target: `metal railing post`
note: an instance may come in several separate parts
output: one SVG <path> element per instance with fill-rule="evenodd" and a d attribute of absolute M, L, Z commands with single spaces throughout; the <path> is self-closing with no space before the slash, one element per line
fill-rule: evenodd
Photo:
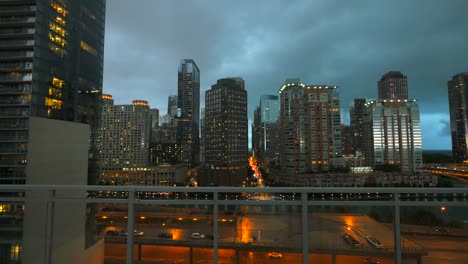
<path fill-rule="evenodd" d="M 133 264 L 134 234 L 133 230 L 134 230 L 135 213 L 134 209 L 135 203 L 135 191 L 132 190 L 128 192 L 128 205 L 127 226 L 127 239 L 126 244 L 127 242 L 126 249 L 126 264 Z"/>
<path fill-rule="evenodd" d="M 52 255 L 53 249 L 52 251 L 53 241 L 54 216 L 55 206 L 55 202 L 56 190 L 49 190 L 47 196 L 46 206 L 47 210 L 46 215 L 46 226 L 45 249 L 44 247 L 45 253 L 45 258 L 44 263 L 48 264 L 52 263 Z"/>
<path fill-rule="evenodd" d="M 307 264 L 309 263 L 308 259 L 309 249 L 309 229 L 308 227 L 309 223 L 308 206 L 307 201 L 308 203 L 308 193 L 306 192 L 301 192 L 301 196 L 302 216 L 302 262 L 303 264 Z"/>
<path fill-rule="evenodd" d="M 393 205 L 394 211 L 393 227 L 394 231 L 394 244 L 395 264 L 402 264 L 402 255 L 401 242 L 400 221 L 400 206 L 399 193 L 394 193 L 394 207 Z"/>
<path fill-rule="evenodd" d="M 213 192 L 213 199 L 214 203 L 213 208 L 214 212 L 213 213 L 213 252 L 213 263 L 218 263 L 218 244 L 219 238 L 218 231 L 219 233 L 218 222 L 219 213 L 218 202 L 218 192 L 214 191 L 216 192 Z"/>

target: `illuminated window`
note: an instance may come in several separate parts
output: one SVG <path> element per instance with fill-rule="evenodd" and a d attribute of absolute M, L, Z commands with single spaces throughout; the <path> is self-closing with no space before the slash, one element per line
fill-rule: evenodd
<path fill-rule="evenodd" d="M 56 12 L 64 17 L 66 17 L 68 13 L 68 11 L 62 6 L 54 2 L 51 2 L 51 6 Z"/>
<path fill-rule="evenodd" d="M 63 103 L 63 101 L 51 98 L 45 97 L 45 105 L 47 108 L 58 109 L 62 109 Z"/>
<path fill-rule="evenodd" d="M 50 43 L 49 45 L 49 49 L 55 53 L 62 58 L 66 55 L 67 52 L 62 48 L 54 44 Z"/>
<path fill-rule="evenodd" d="M 53 77 L 52 80 L 52 85 L 58 88 L 62 89 L 64 84 L 64 80 L 60 79 L 56 77 Z"/>
<path fill-rule="evenodd" d="M 7 213 L 9 210 L 9 205 L 0 205 L 0 213 Z"/>
<path fill-rule="evenodd" d="M 10 261 L 18 261 L 19 259 L 21 246 L 19 245 L 11 245 L 10 254 Z"/>
<path fill-rule="evenodd" d="M 49 22 L 49 29 L 54 32 L 63 37 L 65 37 L 66 33 L 67 33 L 66 30 L 55 23 L 53 22 Z"/>
<path fill-rule="evenodd" d="M 80 45 L 83 50 L 87 51 L 87 52 L 96 56 L 97 56 L 97 50 L 90 45 L 83 41 L 81 41 Z"/>
<path fill-rule="evenodd" d="M 52 88 L 54 87 L 49 87 L 48 94 L 50 96 L 55 98 L 59 98 L 59 100 L 62 96 L 62 91 L 60 89 Z"/>
<path fill-rule="evenodd" d="M 58 25 L 65 26 L 66 24 L 66 23 L 65 19 L 60 16 L 56 16 L 55 21 Z"/>
<path fill-rule="evenodd" d="M 66 43 L 66 40 L 63 38 L 59 36 L 55 35 L 51 33 L 49 33 L 49 39 L 53 42 L 58 44 L 59 45 L 63 47 L 65 47 Z"/>

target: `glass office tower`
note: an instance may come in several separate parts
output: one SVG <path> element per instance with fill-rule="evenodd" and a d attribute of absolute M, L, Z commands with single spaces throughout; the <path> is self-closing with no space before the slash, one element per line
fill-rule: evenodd
<path fill-rule="evenodd" d="M 82 0 L 78 1 L 66 0 L 20 0 L 10 1 L 0 0 L 0 184 L 26 184 L 26 168 L 28 164 L 28 147 L 29 117 L 39 117 L 90 124 L 89 164 L 88 183 L 94 183 L 97 178 L 97 165 L 98 159 L 95 141 L 97 137 L 100 117 L 100 100 L 102 89 L 105 8 L 106 4 L 105 0 Z M 2 244 L 0 251 L 0 262 L 15 261 L 11 258 L 9 245 Z M 22 228 L 14 228 L 7 231 L 10 241 L 18 241 L 21 237 Z M 16 214 L 21 209 L 12 205 L 4 207 L 6 214 Z M 54 131 L 50 131 L 52 138 Z M 5 237 L 0 232 L 0 237 Z"/>
<path fill-rule="evenodd" d="M 180 146 L 180 160 L 190 166 L 194 166 L 199 163 L 200 142 L 199 137 L 200 105 L 200 72 L 194 60 L 190 59 L 182 59 L 178 69 L 178 105 L 176 118 L 177 132 L 177 142 Z"/>
<path fill-rule="evenodd" d="M 456 162 L 462 162 L 468 159 L 468 115 L 467 111 L 468 81 L 468 72 L 464 72 L 456 75 L 448 82 L 449 104 L 452 144 L 452 154 Z"/>

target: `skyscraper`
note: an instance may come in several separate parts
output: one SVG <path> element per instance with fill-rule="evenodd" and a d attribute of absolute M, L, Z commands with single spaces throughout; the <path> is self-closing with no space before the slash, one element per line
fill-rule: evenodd
<path fill-rule="evenodd" d="M 119 170 L 125 167 L 147 167 L 149 164 L 149 147 L 151 132 L 151 111 L 147 101 L 139 100 L 133 100 L 131 105 L 114 105 L 113 100 L 111 95 L 104 94 L 103 97 L 104 104 L 102 114 L 102 118 L 101 133 L 99 141 L 99 147 L 101 155 L 101 170 Z"/>
<path fill-rule="evenodd" d="M 376 167 L 383 165 L 391 165 L 399 167 L 402 172 L 416 172 L 422 170 L 422 145 L 421 130 L 419 108 L 415 100 L 408 100 L 382 100 L 370 101 L 366 103 L 367 109 L 364 121 L 364 156 L 368 165 Z"/>
<path fill-rule="evenodd" d="M 350 123 L 352 134 L 352 154 L 356 155 L 356 151 L 363 152 L 363 129 L 364 119 L 366 111 L 366 98 L 355 98 L 353 104 L 350 108 Z"/>
<path fill-rule="evenodd" d="M 262 95 L 260 99 L 260 105 L 256 111 L 258 111 L 254 124 L 253 132 L 258 134 L 255 136 L 257 151 L 256 155 L 259 161 L 267 166 L 273 161 L 277 161 L 279 157 L 278 148 L 278 128 L 279 106 L 279 100 L 277 95 Z"/>
<path fill-rule="evenodd" d="M 209 181 L 221 185 L 241 185 L 243 178 L 246 174 L 246 170 L 248 163 L 248 130 L 247 107 L 247 92 L 244 88 L 244 80 L 238 77 L 234 78 L 226 78 L 218 80 L 205 95 L 205 125 L 204 129 L 205 141 L 205 162 L 213 177 Z"/>
<path fill-rule="evenodd" d="M 28 117 L 32 116 L 87 123 L 91 125 L 90 150 L 90 167 L 95 166 L 97 161 L 95 145 L 99 123 L 100 105 L 100 96 L 102 89 L 105 5 L 105 0 L 89 0 L 85 1 L 0 1 L 0 99 L 1 103 L 0 110 L 0 164 L 0 183 L 25 183 L 25 169 L 27 165 L 27 157 Z M 96 171 L 91 169 L 90 174 Z"/>
<path fill-rule="evenodd" d="M 468 72 L 463 72 L 452 77 L 452 80 L 448 81 L 449 106 L 450 112 L 451 135 L 452 139 L 452 155 L 457 162 L 462 162 L 468 159 L 468 114 L 467 110 L 468 102 Z"/>
<path fill-rule="evenodd" d="M 199 159 L 200 143 L 199 143 L 200 87 L 200 72 L 194 60 L 190 59 L 182 59 L 178 69 L 178 98 L 176 122 L 177 130 L 177 142 L 180 147 L 180 160 L 188 165 L 192 167 L 199 163 Z"/>
<path fill-rule="evenodd" d="M 280 163 L 283 173 L 290 175 L 305 173 L 311 171 L 327 171 L 334 166 L 338 166 L 342 165 L 340 108 L 338 94 L 336 90 L 336 86 L 318 85 L 308 85 L 301 83 L 299 79 L 288 79 L 280 90 L 280 131 L 279 135 L 281 147 L 280 150 Z"/>
<path fill-rule="evenodd" d="M 32 128 L 36 121 L 42 119 L 44 124 L 50 125 L 51 129 L 47 132 L 51 138 L 59 138 L 58 133 L 67 126 L 65 121 L 89 124 L 88 168 L 86 181 L 92 185 L 97 179 L 97 166 L 99 157 L 96 143 L 100 121 L 104 48 L 105 10 L 106 4 L 105 0 L 91 0 L 77 1 L 61 0 L 19 1 L 0 1 L 0 184 L 41 184 L 41 179 L 34 177 L 41 174 L 37 171 L 33 171 L 31 164 L 34 159 L 31 152 L 38 142 L 29 142 L 29 138 L 36 138 L 41 135 L 34 135 Z M 5 263 L 19 261 L 9 254 L 15 248 L 3 243 L 0 247 L 0 262 Z M 15 228 L 8 231 L 12 241 L 21 241 L 27 235 L 21 236 L 22 229 Z M 20 208 L 16 205 L 8 206 L 8 210 L 12 212 Z M 4 233 L 0 233 L 0 237 L 4 237 Z M 40 247 L 40 241 L 36 244 Z"/>
<path fill-rule="evenodd" d="M 383 76 L 378 83 L 378 99 L 408 99 L 408 90 L 407 77 L 398 71 L 390 71 Z"/>
<path fill-rule="evenodd" d="M 168 103 L 167 114 L 173 117 L 174 119 L 177 115 L 177 111 L 178 97 L 177 95 L 170 95 L 168 98 Z"/>

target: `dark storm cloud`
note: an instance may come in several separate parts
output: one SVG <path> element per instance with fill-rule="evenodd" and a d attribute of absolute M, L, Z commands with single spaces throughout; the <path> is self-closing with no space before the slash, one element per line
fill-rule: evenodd
<path fill-rule="evenodd" d="M 116 98 L 117 103 L 128 103 L 133 99 L 146 99 L 165 114 L 168 94 L 176 94 L 177 82 L 177 68 L 180 58 L 194 58 L 201 71 L 201 97 L 203 102 L 204 93 L 217 79 L 228 76 L 240 76 L 245 79 L 249 97 L 249 116 L 258 103 L 260 94 L 276 94 L 286 77 L 300 77 L 305 83 L 340 85 L 341 103 L 346 110 L 354 97 L 376 98 L 377 92 L 377 82 L 384 73 L 390 70 L 399 70 L 408 76 L 410 96 L 417 99 L 425 116 L 436 115 L 448 118 L 447 81 L 455 74 L 467 70 L 468 50 L 463 43 L 468 43 L 468 34 L 466 30 L 468 2 L 463 0 L 435 1 L 237 1 L 129 1 L 107 0 L 105 67 L 105 92 L 113 94 Z M 443 124 L 429 124 L 441 128 Z M 424 132 L 426 119 L 422 118 Z M 451 145 L 444 141 L 443 146 Z"/>

